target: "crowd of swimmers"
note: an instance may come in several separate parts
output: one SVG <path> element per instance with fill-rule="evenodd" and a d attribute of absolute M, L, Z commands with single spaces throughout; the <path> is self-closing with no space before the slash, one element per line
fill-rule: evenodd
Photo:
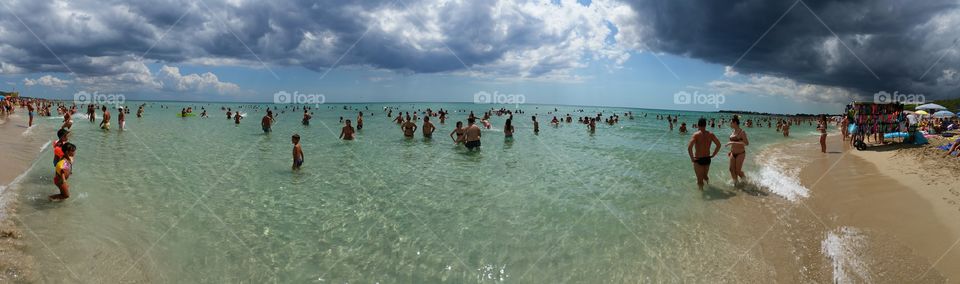
<path fill-rule="evenodd" d="M 729 147 L 729 172 L 734 184 L 738 184 L 746 178 L 743 167 L 750 142 L 745 128 L 763 127 L 774 128 L 785 136 L 789 136 L 790 126 L 805 123 L 812 126 L 814 119 L 798 117 L 779 117 L 761 116 L 747 119 L 741 123 L 741 116 L 734 115 L 730 117 L 699 118 L 696 123 L 697 130 L 691 136 L 687 149 L 700 190 L 709 180 L 709 169 L 712 161 L 723 147 Z M 12 113 L 18 107 L 28 109 L 31 127 L 33 115 L 50 116 L 53 108 L 63 117 L 63 122 L 57 133 L 58 140 L 53 144 L 55 177 L 54 182 L 60 192 L 50 196 L 51 201 L 69 198 L 69 179 L 77 147 L 69 141 L 74 116 L 78 111 L 78 106 L 37 99 L 6 99 L 0 105 L 0 110 L 4 114 Z M 455 128 L 447 135 L 455 145 L 462 145 L 469 151 L 479 150 L 481 146 L 482 129 L 492 129 L 491 117 L 505 117 L 502 131 L 506 140 L 511 142 L 516 132 L 513 122 L 514 114 L 523 115 L 524 110 L 488 109 L 479 116 L 469 110 L 455 110 L 459 113 L 466 113 L 466 125 L 461 121 L 455 121 Z M 434 110 L 429 108 L 403 112 L 393 107 L 384 107 L 382 111 L 388 119 L 396 124 L 405 138 L 414 138 L 418 130 L 424 139 L 432 139 L 437 128 L 433 119 L 444 125 L 450 117 L 450 111 L 444 109 Z M 220 107 L 227 119 L 238 125 L 248 115 L 239 111 L 245 107 L 253 112 L 266 111 L 261 120 L 261 129 L 266 133 L 270 133 L 280 114 L 302 112 L 301 124 L 308 126 L 314 115 L 312 108 L 294 105 L 266 107 L 259 105 Z M 609 125 L 616 125 L 624 118 L 632 120 L 636 117 L 633 112 L 616 113 L 605 116 L 601 113 L 594 115 L 582 115 L 585 110 L 579 109 L 572 112 L 582 114 L 576 117 L 568 113 L 560 115 L 558 108 L 545 113 L 552 118 L 549 123 L 554 127 L 575 122 L 584 125 L 590 133 L 595 132 L 597 123 L 602 122 Z M 368 107 L 342 106 L 343 110 L 356 111 L 357 115 L 354 119 L 340 117 L 341 130 L 338 139 L 353 140 L 364 127 L 364 116 L 374 116 Z M 113 116 L 107 106 L 85 105 L 87 117 L 91 123 L 96 123 L 98 109 L 101 117 L 98 127 L 108 132 Z M 297 170 L 305 163 L 298 133 L 292 135 L 292 169 Z M 688 133 L 687 122 L 679 121 L 680 115 L 655 114 L 657 120 L 666 120 L 668 132 L 678 125 L 680 135 Z M 821 151 L 825 152 L 827 121 L 822 115 L 816 122 L 820 137 Z M 131 113 L 130 107 L 117 107 L 118 130 L 124 130 L 126 116 Z M 731 128 L 727 143 L 722 144 L 715 134 L 708 129 L 724 128 L 725 124 Z M 540 133 L 540 126 L 537 115 L 531 115 L 534 136 Z M 185 118 L 193 116 L 193 106 L 180 109 L 179 116 Z M 143 118 L 145 104 L 140 104 L 136 112 L 136 118 Z M 200 106 L 201 118 L 208 118 L 207 109 Z M 643 113 L 641 117 L 646 118 L 649 114 Z M 169 108 L 160 104 L 161 109 Z"/>

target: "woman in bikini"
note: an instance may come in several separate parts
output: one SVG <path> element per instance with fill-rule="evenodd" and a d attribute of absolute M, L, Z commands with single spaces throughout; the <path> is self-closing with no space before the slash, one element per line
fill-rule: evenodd
<path fill-rule="evenodd" d="M 820 137 L 819 142 L 820 142 L 821 150 L 822 153 L 826 153 L 826 139 L 827 135 L 826 128 L 826 118 L 825 116 L 821 116 L 818 123 L 817 129 L 820 133 Z"/>
<path fill-rule="evenodd" d="M 742 169 L 744 164 L 746 151 L 745 147 L 749 145 L 749 141 L 746 133 L 740 126 L 739 117 L 735 115 L 731 120 L 730 125 L 733 130 L 729 138 L 728 146 L 730 146 L 730 151 L 728 155 L 730 158 L 730 165 L 729 170 L 735 184 L 739 183 L 740 179 L 746 177 Z"/>
<path fill-rule="evenodd" d="M 463 138 L 464 130 L 462 127 L 463 125 L 462 121 L 459 121 L 456 123 L 456 127 L 449 135 L 456 145 L 463 141 L 462 136 Z M 456 137 L 453 136 L 456 135 Z"/>

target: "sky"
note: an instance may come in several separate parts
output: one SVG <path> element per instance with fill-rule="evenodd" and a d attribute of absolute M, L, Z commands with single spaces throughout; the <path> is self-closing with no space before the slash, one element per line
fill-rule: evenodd
<path fill-rule="evenodd" d="M 3 0 L 0 9 L 0 90 L 18 90 L 25 96 L 71 99 L 78 93 L 121 94 L 129 100 L 272 102 L 277 93 L 323 95 L 326 102 L 473 102 L 478 94 L 494 94 L 539 104 L 592 105 L 707 111 L 738 110 L 786 113 L 837 113 L 851 100 L 873 100 L 879 94 L 908 94 L 928 100 L 960 97 L 960 0 L 847 0 L 843 1 L 785 0 L 557 0 L 503 1 L 495 0 L 273 1 L 219 0 L 201 1 Z"/>

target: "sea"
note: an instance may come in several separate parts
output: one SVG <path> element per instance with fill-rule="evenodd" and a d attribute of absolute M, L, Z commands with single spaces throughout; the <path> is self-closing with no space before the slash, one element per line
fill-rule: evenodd
<path fill-rule="evenodd" d="M 798 169 L 787 162 L 788 152 L 775 147 L 817 135 L 815 123 L 794 125 L 788 138 L 768 126 L 745 128 L 750 140 L 745 168 L 753 193 L 731 183 L 725 147 L 713 162 L 706 191 L 699 191 L 686 148 L 698 117 L 729 119 L 731 114 L 607 107 L 548 105 L 501 105 L 458 103 L 386 103 L 309 105 L 314 116 L 309 125 L 301 124 L 302 110 L 293 105 L 187 102 L 125 102 L 131 111 L 121 132 L 113 109 L 112 129 L 106 132 L 93 123 L 83 114 L 75 115 L 70 140 L 77 148 L 68 202 L 49 202 L 46 196 L 58 192 L 53 183 L 53 152 L 50 146 L 63 118 L 43 117 L 20 135 L 39 142 L 40 154 L 18 181 L 4 188 L 7 206 L 16 206 L 17 224 L 24 233 L 36 282 L 303 283 L 445 283 L 505 282 L 514 283 L 711 282 L 745 270 L 735 265 L 751 242 L 728 239 L 733 225 L 716 204 L 735 195 L 755 199 L 764 206 L 788 206 L 810 194 L 798 181 Z M 447 136 L 472 111 L 478 116 L 488 109 L 524 110 L 513 115 L 514 138 L 506 139 L 502 130 L 507 116 L 492 116 L 490 129 L 482 129 L 482 149 L 470 152 Z M 450 111 L 445 124 L 432 117 L 437 129 L 432 138 L 405 138 L 393 119 L 401 112 L 419 113 L 429 109 Z M 341 118 L 355 121 L 359 111 L 364 113 L 364 127 L 353 141 L 339 140 Z M 592 134 L 576 117 L 620 115 L 618 124 L 599 123 Z M 291 170 L 293 134 L 298 134 L 306 160 L 300 170 Z M 679 133 L 656 115 L 676 116 L 689 127 L 689 134 Z M 261 131 L 260 120 L 268 108 L 277 114 L 271 133 Z M 726 125 L 710 129 L 725 143 L 732 130 Z M 225 116 L 225 107 L 246 115 L 239 125 Z M 573 116 L 573 123 L 550 124 L 551 118 Z M 185 107 L 193 107 L 195 117 L 177 117 Z M 532 116 L 540 121 L 540 133 L 533 133 Z M 134 114 L 141 103 L 145 111 L 141 119 Z M 741 120 L 767 118 L 747 114 Z M 209 118 L 200 118 L 201 108 L 208 111 Z"/>

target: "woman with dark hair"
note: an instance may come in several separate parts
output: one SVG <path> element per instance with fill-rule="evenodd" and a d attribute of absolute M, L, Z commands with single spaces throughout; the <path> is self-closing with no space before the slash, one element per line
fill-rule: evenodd
<path fill-rule="evenodd" d="M 456 127 L 449 135 L 453 141 L 457 144 L 461 143 L 463 140 L 462 138 L 464 133 L 463 125 L 462 121 L 457 121 L 456 123 Z M 456 137 L 453 136 L 456 135 Z"/>
<path fill-rule="evenodd" d="M 510 118 L 506 119 L 503 131 L 505 136 L 505 139 L 509 139 L 508 140 L 513 138 L 514 128 L 512 125 L 512 120 L 513 119 Z"/>
<path fill-rule="evenodd" d="M 745 155 L 746 151 L 745 147 L 749 145 L 749 141 L 746 133 L 740 126 L 739 116 L 735 115 L 731 120 L 730 125 L 733 131 L 729 137 L 729 142 L 726 144 L 729 145 L 731 150 L 728 155 L 730 158 L 730 165 L 729 170 L 735 185 L 740 182 L 740 178 L 746 178 L 742 168 L 745 161 Z"/>
<path fill-rule="evenodd" d="M 826 117 L 822 115 L 819 119 L 817 129 L 820 133 L 820 137 L 819 142 L 820 142 L 821 150 L 822 153 L 826 153 L 826 140 L 827 134 L 826 130 L 827 126 Z"/>

